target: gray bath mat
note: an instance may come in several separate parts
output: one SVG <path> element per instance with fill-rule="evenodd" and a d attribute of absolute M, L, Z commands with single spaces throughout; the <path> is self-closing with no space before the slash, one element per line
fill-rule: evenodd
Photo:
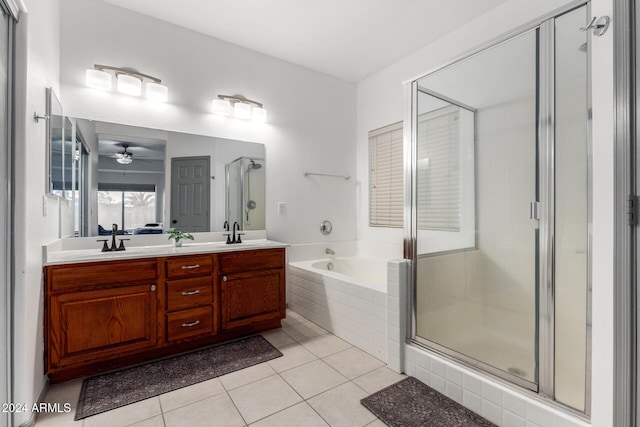
<path fill-rule="evenodd" d="M 121 370 L 88 378 L 83 381 L 75 417 L 78 420 L 194 384 L 280 357 L 281 353 L 259 334 L 236 341 L 219 345 Z"/>
<path fill-rule="evenodd" d="M 412 377 L 408 377 L 361 400 L 362 404 L 389 426 L 396 427 L 487 427 L 495 425 L 416 379 Z"/>

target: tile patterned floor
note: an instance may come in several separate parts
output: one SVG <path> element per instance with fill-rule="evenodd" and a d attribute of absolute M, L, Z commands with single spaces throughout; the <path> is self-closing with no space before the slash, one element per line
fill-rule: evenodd
<path fill-rule="evenodd" d="M 73 420 L 82 379 L 51 386 L 46 397 L 46 402 L 71 403 L 73 410 L 67 414 L 40 414 L 35 427 L 201 427 L 240 427 L 244 426 L 271 427 L 285 426 L 380 427 L 385 425 L 359 403 L 360 399 L 404 378 L 386 367 L 384 363 L 326 331 L 289 309 L 282 329 L 267 332 L 262 335 L 283 353 L 283 357 L 114 410 L 78 421 Z"/>

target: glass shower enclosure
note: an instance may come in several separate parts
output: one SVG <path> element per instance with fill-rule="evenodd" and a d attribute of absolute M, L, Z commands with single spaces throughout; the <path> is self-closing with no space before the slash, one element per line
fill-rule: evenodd
<path fill-rule="evenodd" d="M 534 391 L 577 411 L 589 413 L 589 291 L 590 157 L 588 79 L 588 36 L 579 29 L 588 23 L 588 5 L 568 11 L 466 56 L 410 83 L 411 124 L 405 148 L 408 152 L 411 209 L 407 226 L 414 271 L 412 341 Z"/>
<path fill-rule="evenodd" d="M 240 157 L 225 165 L 225 198 L 226 202 L 225 217 L 231 228 L 236 221 L 240 226 L 240 230 L 265 230 L 265 163 L 264 159 L 244 157 Z"/>

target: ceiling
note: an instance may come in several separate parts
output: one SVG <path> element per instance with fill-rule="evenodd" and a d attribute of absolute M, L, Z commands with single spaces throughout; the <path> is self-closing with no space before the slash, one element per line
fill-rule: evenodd
<path fill-rule="evenodd" d="M 133 154 L 133 160 L 139 159 L 165 161 L 165 147 L 166 141 L 149 138 L 103 134 L 97 134 L 98 140 L 98 151 L 100 156 L 115 158 L 117 153 L 121 153 L 125 150 L 123 144 L 127 144 L 127 151 Z"/>
<path fill-rule="evenodd" d="M 357 82 L 388 66 L 501 4 L 504 0 L 331 0 L 314 1 L 294 0 L 180 0 L 104 0 L 104 1 L 272 56 L 349 81 Z"/>

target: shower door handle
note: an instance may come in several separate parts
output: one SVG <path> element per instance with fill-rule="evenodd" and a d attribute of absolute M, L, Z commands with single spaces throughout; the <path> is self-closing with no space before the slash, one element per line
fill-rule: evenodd
<path fill-rule="evenodd" d="M 530 212 L 530 219 L 535 220 L 539 220 L 539 202 L 535 201 L 531 201 L 530 204 L 529 208 Z"/>

